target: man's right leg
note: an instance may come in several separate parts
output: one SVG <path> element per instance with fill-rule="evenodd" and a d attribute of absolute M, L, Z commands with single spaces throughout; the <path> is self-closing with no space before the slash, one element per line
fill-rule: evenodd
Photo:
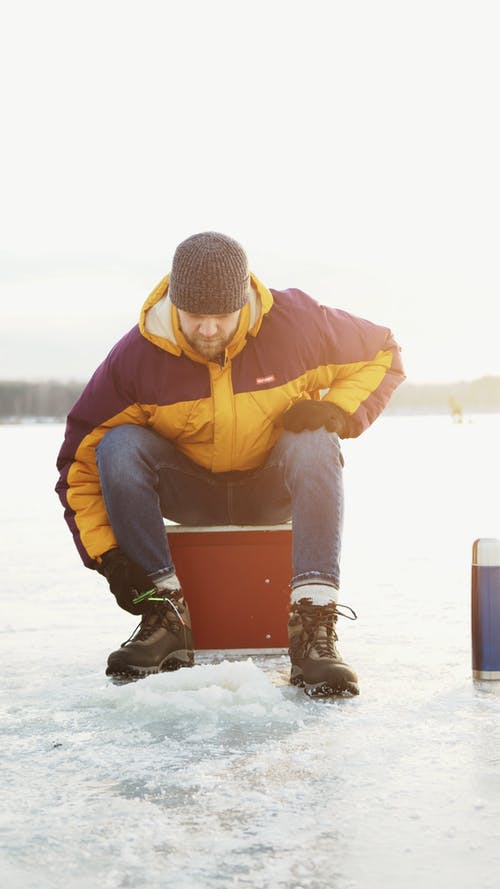
<path fill-rule="evenodd" d="M 109 431 L 97 447 L 97 462 L 104 500 L 109 519 L 120 548 L 128 558 L 144 571 L 155 591 L 154 598 L 164 600 L 153 602 L 148 598 L 144 603 L 144 614 L 138 635 L 109 656 L 107 672 L 113 675 L 141 675 L 193 664 L 192 638 L 189 613 L 173 563 L 163 520 L 163 514 L 176 521 L 196 524 L 205 521 L 226 522 L 223 501 L 215 487 L 203 483 L 204 471 L 183 456 L 173 444 L 149 429 L 132 425 L 123 425 Z"/>

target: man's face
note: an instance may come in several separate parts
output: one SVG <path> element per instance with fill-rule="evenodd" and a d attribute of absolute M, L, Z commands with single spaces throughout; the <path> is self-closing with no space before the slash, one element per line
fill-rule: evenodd
<path fill-rule="evenodd" d="M 219 315 L 206 315 L 194 314 L 178 309 L 180 326 L 186 340 L 197 353 L 206 359 L 215 360 L 225 349 L 233 337 L 237 329 L 240 311 Z"/>

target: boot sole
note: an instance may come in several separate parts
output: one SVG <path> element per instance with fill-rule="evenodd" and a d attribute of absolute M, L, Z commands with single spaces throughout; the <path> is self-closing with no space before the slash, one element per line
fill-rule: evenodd
<path fill-rule="evenodd" d="M 326 682 L 320 683 L 306 683 L 301 675 L 292 676 L 290 681 L 292 685 L 302 688 L 309 697 L 317 697 L 354 696 L 359 695 L 359 687 L 355 682 L 346 680 L 340 682 L 334 686 Z"/>
<path fill-rule="evenodd" d="M 192 653 L 183 655 L 179 652 L 168 655 L 160 664 L 147 667 L 132 665 L 122 665 L 118 664 L 114 668 L 109 662 L 105 672 L 107 676 L 114 677 L 121 679 L 137 679 L 162 672 L 170 672 L 175 671 L 183 667 L 192 667 L 194 664 L 194 656 Z"/>
<path fill-rule="evenodd" d="M 349 697 L 359 695 L 359 687 L 354 683 L 347 683 L 341 688 L 334 688 L 325 683 L 321 685 L 311 685 L 303 684 L 304 692 L 310 697 L 339 697 L 344 696 Z"/>

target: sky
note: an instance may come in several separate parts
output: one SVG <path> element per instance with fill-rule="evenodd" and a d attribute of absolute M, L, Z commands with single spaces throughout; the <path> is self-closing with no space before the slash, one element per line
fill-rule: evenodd
<path fill-rule="evenodd" d="M 216 229 L 239 239 L 247 250 L 253 272 L 271 288 L 299 287 L 319 300 L 390 327 L 401 345 L 410 382 L 442 382 L 500 374 L 500 261 L 499 9 L 498 3 L 479 0 L 376 0 L 240 0 L 142 0 L 18 1 L 3 4 L 0 16 L 0 109 L 4 136 L 0 148 L 0 281 L 2 306 L 0 379 L 86 380 L 117 339 L 136 322 L 143 300 L 168 270 L 176 245 L 193 232 Z"/>

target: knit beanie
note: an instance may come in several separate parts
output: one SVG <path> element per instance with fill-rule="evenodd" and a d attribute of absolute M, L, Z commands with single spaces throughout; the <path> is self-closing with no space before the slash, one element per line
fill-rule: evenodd
<path fill-rule="evenodd" d="M 203 232 L 190 237 L 178 245 L 174 255 L 169 284 L 169 295 L 172 303 L 178 308 L 193 314 L 226 314 L 239 310 L 248 301 L 250 280 L 247 256 L 239 243 L 227 236 L 216 232 Z"/>

